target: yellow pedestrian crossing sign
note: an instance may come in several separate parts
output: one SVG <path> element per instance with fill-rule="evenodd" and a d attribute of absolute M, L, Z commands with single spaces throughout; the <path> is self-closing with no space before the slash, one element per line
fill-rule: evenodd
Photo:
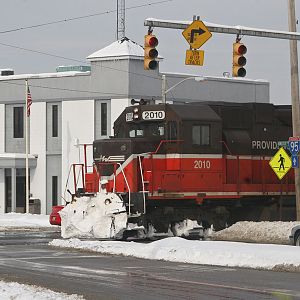
<path fill-rule="evenodd" d="M 286 175 L 291 168 L 292 166 L 292 162 L 289 156 L 282 146 L 273 157 L 270 161 L 269 164 L 277 176 L 280 180 Z"/>

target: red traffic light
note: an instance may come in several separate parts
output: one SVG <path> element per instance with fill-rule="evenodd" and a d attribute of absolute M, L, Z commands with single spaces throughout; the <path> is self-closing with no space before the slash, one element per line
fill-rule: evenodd
<path fill-rule="evenodd" d="M 243 55 L 247 53 L 247 47 L 243 44 L 239 42 L 237 42 L 233 44 L 233 61 L 232 76 L 235 77 L 245 77 L 246 75 L 246 69 L 243 67 L 246 65 L 247 61 L 246 57 Z"/>
<path fill-rule="evenodd" d="M 145 47 L 149 46 L 150 47 L 156 47 L 158 44 L 158 40 L 155 36 L 151 35 L 147 35 L 145 38 Z"/>
<path fill-rule="evenodd" d="M 158 52 L 156 48 L 155 48 L 158 44 L 158 40 L 154 35 L 150 34 L 146 35 L 145 34 L 144 47 L 144 69 L 147 70 L 153 70 L 157 69 L 158 65 L 158 61 L 156 59 L 158 56 Z"/>
<path fill-rule="evenodd" d="M 244 44 L 238 43 L 237 42 L 235 46 L 236 48 L 235 50 L 237 54 L 242 55 L 246 54 L 247 52 L 247 48 Z"/>

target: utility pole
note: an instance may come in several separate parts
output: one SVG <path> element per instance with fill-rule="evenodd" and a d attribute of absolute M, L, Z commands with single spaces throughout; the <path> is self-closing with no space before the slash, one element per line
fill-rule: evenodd
<path fill-rule="evenodd" d="M 298 65 L 297 40 L 290 40 L 290 54 L 291 76 L 291 89 L 292 111 L 293 136 L 300 136 L 300 113 L 299 90 L 299 82 Z M 288 8 L 289 30 L 291 32 L 297 32 L 296 27 L 295 4 L 295 0 L 288 0 Z M 296 212 L 297 220 L 300 221 L 300 172 L 299 168 L 295 168 L 295 181 L 296 203 Z"/>
<path fill-rule="evenodd" d="M 125 0 L 117 0 L 117 40 L 119 40 L 125 37 Z"/>

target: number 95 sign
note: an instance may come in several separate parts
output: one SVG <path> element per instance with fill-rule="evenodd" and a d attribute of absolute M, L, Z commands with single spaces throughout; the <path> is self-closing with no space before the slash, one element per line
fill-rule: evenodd
<path fill-rule="evenodd" d="M 293 156 L 297 155 L 300 149 L 300 141 L 298 140 L 289 140 L 288 144 L 288 148 L 290 152 Z"/>

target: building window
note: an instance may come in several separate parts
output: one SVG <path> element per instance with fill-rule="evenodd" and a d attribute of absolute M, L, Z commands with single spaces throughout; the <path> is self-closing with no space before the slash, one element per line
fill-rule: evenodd
<path fill-rule="evenodd" d="M 210 144 L 210 126 L 208 125 L 194 125 L 192 128 L 192 141 L 193 145 L 195 145 L 206 146 Z"/>
<path fill-rule="evenodd" d="M 52 176 L 52 205 L 55 206 L 58 204 L 58 176 Z"/>
<path fill-rule="evenodd" d="M 58 137 L 58 105 L 52 105 L 52 137 Z"/>
<path fill-rule="evenodd" d="M 107 103 L 101 103 L 101 136 L 106 136 L 107 134 Z"/>
<path fill-rule="evenodd" d="M 24 136 L 24 108 L 22 107 L 13 107 L 13 137 L 16 138 L 23 138 Z"/>

